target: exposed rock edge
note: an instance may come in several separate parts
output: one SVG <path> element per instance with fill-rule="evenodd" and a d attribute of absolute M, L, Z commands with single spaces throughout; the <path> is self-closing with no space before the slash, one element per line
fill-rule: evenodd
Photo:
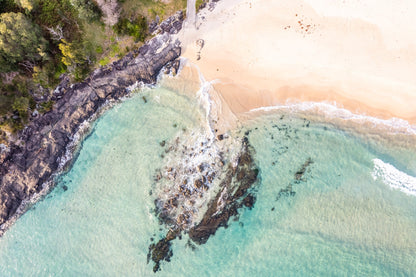
<path fill-rule="evenodd" d="M 129 94 L 131 86 L 140 82 L 147 84 L 154 84 L 161 69 L 167 64 L 180 56 L 181 50 L 179 41 L 173 41 L 171 34 L 176 34 L 181 29 L 184 17 L 182 12 L 178 12 L 160 24 L 165 27 L 160 29 L 160 33 L 136 51 L 130 53 L 123 58 L 106 67 L 102 67 L 93 71 L 85 81 L 72 85 L 64 79 L 55 91 L 56 102 L 52 110 L 36 118 L 20 133 L 20 145 L 11 145 L 8 152 L 0 159 L 0 236 L 29 206 L 33 202 L 34 196 L 46 190 L 49 183 L 53 183 L 53 176 L 68 163 L 65 156 L 75 135 L 80 129 L 84 122 L 88 122 L 103 107 L 106 102 L 117 100 Z M 179 63 L 170 63 L 177 66 Z"/>

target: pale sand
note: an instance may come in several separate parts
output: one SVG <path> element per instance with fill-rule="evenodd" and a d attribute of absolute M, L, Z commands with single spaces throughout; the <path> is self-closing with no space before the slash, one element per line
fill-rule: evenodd
<path fill-rule="evenodd" d="M 416 2 L 410 0 L 394 1 L 290 0 L 221 0 L 212 13 L 204 10 L 197 19 L 198 30 L 187 27 L 178 35 L 184 47 L 183 56 L 200 69 L 205 79 L 209 81 L 216 80 L 212 94 L 219 93 L 215 98 L 221 100 L 223 111 L 227 105 L 237 117 L 255 108 L 285 104 L 289 102 L 309 101 L 330 103 L 349 110 L 354 113 L 364 114 L 383 119 L 396 117 L 409 121 L 412 125 L 416 124 L 416 18 Z M 205 43 L 201 51 L 201 59 L 197 61 L 197 53 L 200 47 L 195 43 L 197 39 L 203 39 Z"/>

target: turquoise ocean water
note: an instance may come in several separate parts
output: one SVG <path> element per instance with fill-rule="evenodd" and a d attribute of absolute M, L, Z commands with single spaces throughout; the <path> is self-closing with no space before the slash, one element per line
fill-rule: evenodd
<path fill-rule="evenodd" d="M 171 262 L 163 262 L 157 276 L 416 276 L 416 147 L 413 143 L 415 135 L 378 135 L 374 128 L 370 135 L 364 130 L 350 128 L 354 123 L 336 124 L 326 117 L 280 109 L 269 112 L 259 113 L 230 135 L 237 137 L 249 131 L 248 138 L 254 149 L 261 180 L 256 188 L 257 200 L 253 209 L 242 209 L 238 220 L 231 220 L 228 229 L 222 228 L 204 245 L 189 248 L 186 235 L 174 241 Z M 154 175 L 164 164 L 162 142 L 185 136 L 203 136 L 200 130 L 205 121 L 205 112 L 195 100 L 163 88 L 144 90 L 109 110 L 93 124 L 93 130 L 83 143 L 78 156 L 70 171 L 59 177 L 55 189 L 20 218 L 0 240 L 0 276 L 154 276 L 152 263 L 147 264 L 147 254 L 151 238 L 161 238 L 167 232 L 154 215 Z M 295 174 L 309 158 L 313 161 L 301 180 L 295 180 Z M 290 185 L 295 195 L 278 193 Z"/>

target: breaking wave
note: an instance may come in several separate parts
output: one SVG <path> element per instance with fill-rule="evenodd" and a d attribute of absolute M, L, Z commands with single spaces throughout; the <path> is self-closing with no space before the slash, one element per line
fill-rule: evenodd
<path fill-rule="evenodd" d="M 397 169 L 393 165 L 386 163 L 379 159 L 373 159 L 374 167 L 374 171 L 373 169 L 372 175 L 375 180 L 380 179 L 386 184 L 390 186 L 391 188 L 398 189 L 407 194 L 416 196 L 416 177 L 411 176 Z"/>
<path fill-rule="evenodd" d="M 265 107 L 262 107 L 250 110 L 250 112 L 270 112 L 280 110 L 294 112 L 310 112 L 324 115 L 325 117 L 341 119 L 341 120 L 352 121 L 361 124 L 371 125 L 377 128 L 388 132 L 401 133 L 405 134 L 416 135 L 416 126 L 412 125 L 407 121 L 399 118 L 381 119 L 366 115 L 356 114 L 346 109 L 338 107 L 336 104 L 315 102 L 301 102 L 303 103 L 298 103 Z"/>

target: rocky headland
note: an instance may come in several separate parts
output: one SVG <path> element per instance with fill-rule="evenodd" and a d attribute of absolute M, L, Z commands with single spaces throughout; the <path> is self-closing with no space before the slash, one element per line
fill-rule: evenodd
<path fill-rule="evenodd" d="M 183 12 L 178 12 L 157 26 L 153 26 L 153 32 L 158 34 L 136 51 L 130 53 L 120 60 L 115 62 L 108 66 L 97 69 L 83 82 L 71 85 L 65 78 L 55 90 L 53 98 L 57 101 L 51 111 L 37 117 L 19 134 L 19 141 L 2 150 L 0 157 L 0 235 L 29 207 L 36 195 L 41 195 L 49 191 L 54 175 L 64 168 L 68 161 L 68 152 L 72 152 L 73 139 L 84 123 L 90 121 L 98 111 L 110 101 L 115 101 L 129 94 L 132 86 L 140 82 L 147 84 L 154 84 L 161 69 L 166 66 L 176 71 L 179 66 L 178 58 L 182 52 L 179 41 L 174 41 L 172 35 L 178 33 L 182 27 L 184 16 Z"/>

